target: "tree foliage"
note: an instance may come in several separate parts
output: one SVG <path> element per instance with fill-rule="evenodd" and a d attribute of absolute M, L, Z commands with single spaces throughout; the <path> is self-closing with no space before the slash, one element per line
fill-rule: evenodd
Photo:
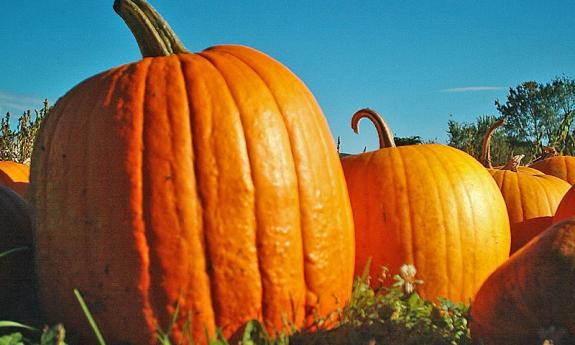
<path fill-rule="evenodd" d="M 509 89 L 505 102 L 495 101 L 495 106 L 500 115 L 488 115 L 478 117 L 475 122 L 470 123 L 458 122 L 451 119 L 448 123 L 448 144 L 463 150 L 478 159 L 481 159 L 481 148 L 482 140 L 490 125 L 500 118 L 505 118 L 505 123 L 502 130 L 496 130 L 491 139 L 491 152 L 494 165 L 504 164 L 511 156 L 518 154 L 524 154 L 529 162 L 541 154 L 546 146 L 554 147 L 560 154 L 575 155 L 575 126 L 574 122 L 575 112 L 575 80 L 564 77 L 559 77 L 547 83 L 541 83 L 534 81 L 528 81 Z"/>
<path fill-rule="evenodd" d="M 573 119 L 575 115 L 575 80 L 564 77 L 559 77 L 547 83 L 540 83 L 533 81 L 525 82 L 514 88 L 510 88 L 506 102 L 502 103 L 497 100 L 495 104 L 497 109 L 506 119 L 504 130 L 507 137 L 512 146 L 524 150 L 527 157 L 534 157 L 542 153 L 545 146 L 552 146 L 561 154 L 575 154 L 575 147 L 574 128 Z"/>

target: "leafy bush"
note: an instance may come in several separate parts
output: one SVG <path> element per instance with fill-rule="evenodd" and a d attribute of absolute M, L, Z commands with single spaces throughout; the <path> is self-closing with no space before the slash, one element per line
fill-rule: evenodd
<path fill-rule="evenodd" d="M 341 312 L 341 319 L 340 324 L 336 329 L 305 334 L 294 335 L 291 339 L 293 344 L 331 344 L 335 345 L 352 344 L 392 344 L 396 345 L 419 344 L 472 344 L 468 328 L 469 306 L 461 303 L 454 303 L 446 299 L 441 299 L 437 302 L 426 300 L 418 295 L 416 286 L 424 282 L 415 279 L 415 270 L 413 266 L 403 265 L 401 273 L 391 277 L 386 269 L 382 270 L 375 288 L 372 288 L 366 273 L 355 281 L 351 301 Z M 388 284 L 391 278 L 392 284 Z"/>
<path fill-rule="evenodd" d="M 8 160 L 23 163 L 29 163 L 32 152 L 33 143 L 41 122 L 46 115 L 49 109 L 47 100 L 45 100 L 43 106 L 40 110 L 27 110 L 19 117 L 16 130 L 13 130 L 10 125 L 11 113 L 6 113 L 0 120 L 0 160 Z"/>

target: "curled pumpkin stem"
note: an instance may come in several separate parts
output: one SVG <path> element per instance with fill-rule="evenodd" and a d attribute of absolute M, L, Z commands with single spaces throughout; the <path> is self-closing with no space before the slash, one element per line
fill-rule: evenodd
<path fill-rule="evenodd" d="M 351 126 L 355 133 L 358 134 L 358 125 L 359 121 L 363 118 L 367 118 L 373 123 L 376 128 L 378 134 L 379 140 L 379 149 L 385 148 L 396 147 L 393 134 L 390 128 L 381 116 L 376 112 L 368 108 L 364 108 L 359 110 L 353 114 L 351 121 Z"/>
<path fill-rule="evenodd" d="M 481 163 L 487 168 L 493 168 L 492 163 L 490 149 L 490 145 L 492 136 L 496 129 L 504 124 L 504 116 L 491 125 L 486 133 L 483 138 L 482 142 Z"/>
<path fill-rule="evenodd" d="M 143 57 L 152 57 L 167 56 L 179 53 L 184 53 L 188 52 L 177 36 L 168 24 L 154 8 L 144 0 L 115 0 L 113 7 L 131 30 L 138 44 Z"/>

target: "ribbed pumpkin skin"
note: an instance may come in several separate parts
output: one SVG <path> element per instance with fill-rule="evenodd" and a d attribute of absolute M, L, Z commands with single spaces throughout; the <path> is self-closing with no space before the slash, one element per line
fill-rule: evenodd
<path fill-rule="evenodd" d="M 111 70 L 84 81 L 59 100 L 43 124 L 32 156 L 31 195 L 35 216 L 40 295 L 49 316 L 93 339 L 71 290 L 77 287 L 83 294 L 110 344 L 126 340 L 134 344 L 155 344 L 156 325 L 166 328 L 179 296 L 181 320 L 174 333 L 180 332 L 186 316 L 192 316 L 192 330 L 198 342 L 204 342 L 204 326 L 212 333 L 215 326 L 222 326 L 224 335 L 231 336 L 246 320 L 262 318 L 269 329 L 282 327 L 282 315 L 299 326 L 316 311 L 321 316 L 346 303 L 351 293 L 354 259 L 353 221 L 344 177 L 328 126 L 313 96 L 299 79 L 281 64 L 258 51 L 242 46 L 217 46 L 196 54 L 180 54 L 143 60 Z"/>
<path fill-rule="evenodd" d="M 556 177 L 542 173 L 536 174 L 519 168 L 518 172 L 501 169 L 488 169 L 500 189 L 506 204 L 510 222 L 511 232 L 511 253 L 515 252 L 530 240 L 553 223 L 553 217 L 561 200 L 570 187 L 568 183 Z"/>
<path fill-rule="evenodd" d="M 478 292 L 471 306 L 471 321 L 470 325 L 472 337 L 478 344 L 481 339 L 486 345 L 513 344 L 541 344 L 537 342 L 539 330 L 553 325 L 566 328 L 571 334 L 575 336 L 575 298 L 573 292 L 575 288 L 575 218 L 559 223 L 546 230 L 518 251 L 489 277 Z"/>
<path fill-rule="evenodd" d="M 550 175 L 555 176 L 567 182 L 572 185 L 575 184 L 575 157 L 571 156 L 553 156 L 534 163 L 529 166 L 546 174 Z"/>
<path fill-rule="evenodd" d="M 487 276 L 508 257 L 510 242 L 509 224 L 503 199 L 492 178 L 475 159 L 461 151 L 444 145 L 426 144 L 383 149 L 342 158 L 342 163 L 348 187 L 354 217 L 356 233 L 356 275 L 361 273 L 370 257 L 372 258 L 371 273 L 376 273 L 383 264 L 396 274 L 401 265 L 407 263 L 416 265 L 418 277 L 425 281 L 417 290 L 426 298 L 447 297 L 456 301 L 469 301 Z"/>
<path fill-rule="evenodd" d="M 13 190 L 5 186 L 0 186 L 0 254 L 11 250 L 20 249 L 0 258 L 0 320 L 16 320 L 24 322 L 32 317 L 31 310 L 38 301 L 33 300 L 33 287 L 32 230 L 28 204 Z"/>
<path fill-rule="evenodd" d="M 29 182 L 30 167 L 28 165 L 11 161 L 0 161 L 0 186 L 6 186 L 17 192 L 22 198 L 27 198 L 27 190 Z"/>
<path fill-rule="evenodd" d="M 570 217 L 575 216 L 575 187 L 572 186 L 567 192 L 561 200 L 558 206 L 553 219 L 553 223 L 557 223 L 565 219 Z"/>

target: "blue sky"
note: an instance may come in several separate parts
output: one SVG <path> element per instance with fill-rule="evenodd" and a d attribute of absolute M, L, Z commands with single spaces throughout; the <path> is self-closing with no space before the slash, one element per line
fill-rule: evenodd
<path fill-rule="evenodd" d="M 350 117 L 358 108 L 369 107 L 381 113 L 399 137 L 417 135 L 446 143 L 447 120 L 472 121 L 478 116 L 496 113 L 494 99 L 505 99 L 508 89 L 528 80 L 547 82 L 558 76 L 575 77 L 575 0 L 520 1 L 511 0 L 361 1 L 270 1 L 258 0 L 235 1 L 149 0 L 169 22 L 189 50 L 198 51 L 217 44 L 244 44 L 260 50 L 279 60 L 297 74 L 313 92 L 324 111 L 334 137 L 341 136 L 343 152 L 360 152 L 364 146 L 374 150 L 378 144 L 375 132 L 367 122 L 360 124 L 360 135 L 354 135 L 349 126 Z M 44 97 L 53 103 L 68 90 L 85 78 L 118 65 L 139 60 L 139 50 L 130 32 L 112 9 L 113 0 L 0 1 L 0 39 L 2 50 L 0 69 L 0 113 L 19 113 L 26 108 L 39 108 Z"/>

